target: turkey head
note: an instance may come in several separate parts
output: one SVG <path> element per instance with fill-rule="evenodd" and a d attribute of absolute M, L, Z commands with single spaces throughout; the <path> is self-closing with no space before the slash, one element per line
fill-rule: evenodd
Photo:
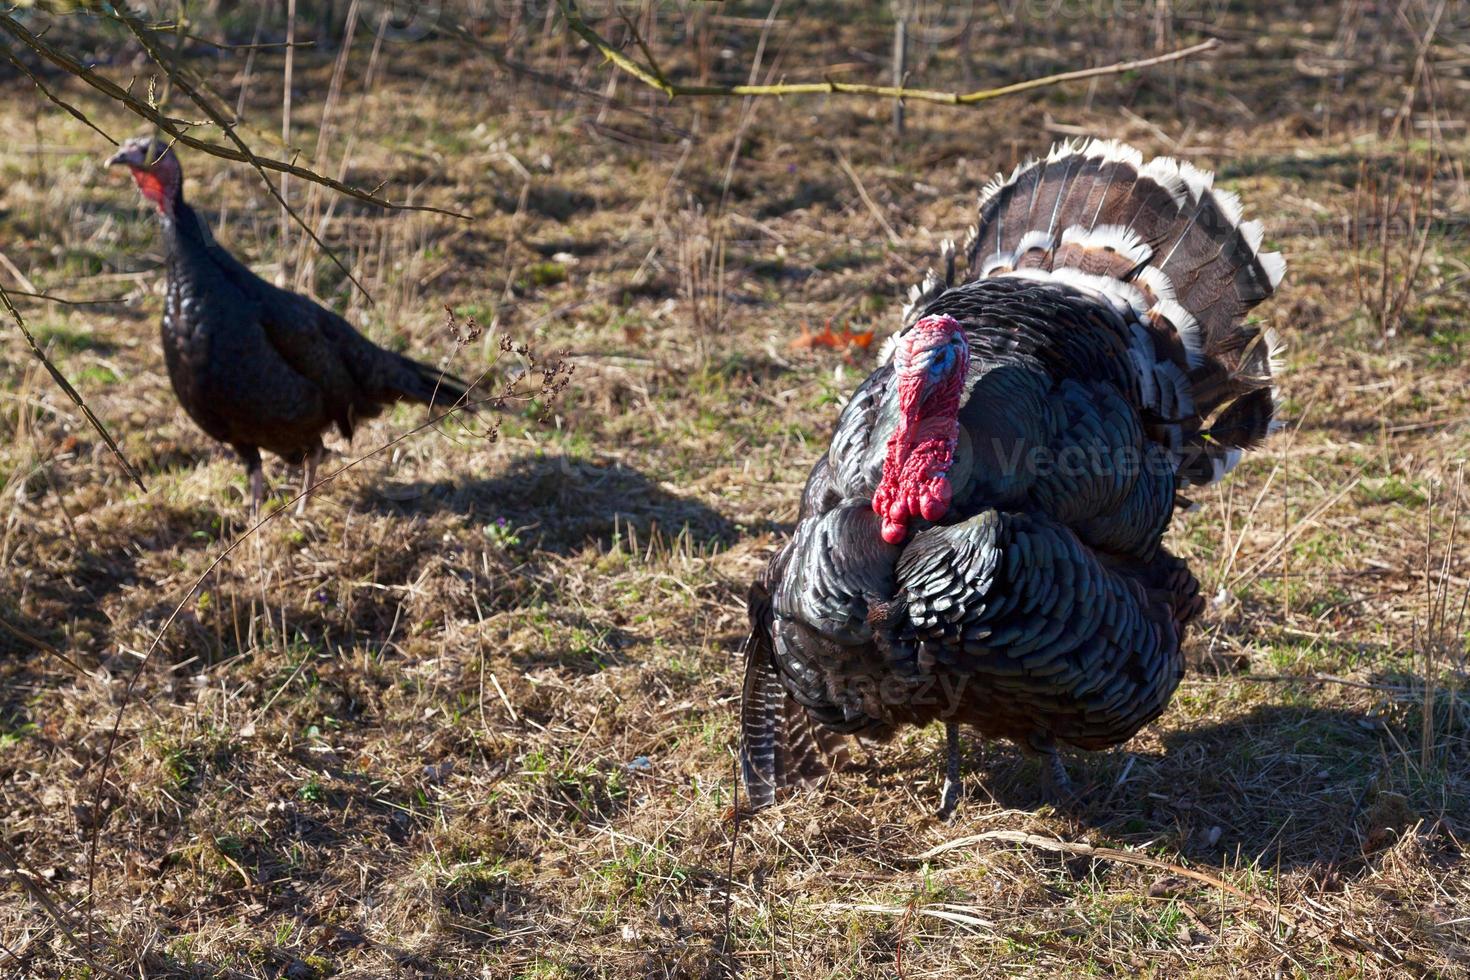
<path fill-rule="evenodd" d="M 177 159 L 169 146 L 150 137 L 143 136 L 126 140 L 113 155 L 105 161 L 108 166 L 124 165 L 128 167 L 141 193 L 164 214 L 171 216 L 178 202 L 182 200 L 182 173 Z"/>
<path fill-rule="evenodd" d="M 958 413 L 970 362 L 968 342 L 959 321 L 942 315 L 922 318 L 900 337 L 892 359 L 897 376 L 898 422 L 888 444 L 882 478 L 873 495 L 873 509 L 882 519 L 882 536 L 889 544 L 902 544 L 908 534 L 908 522 L 913 516 L 936 522 L 947 514 L 953 494 L 948 472 L 953 464 L 958 434 Z"/>

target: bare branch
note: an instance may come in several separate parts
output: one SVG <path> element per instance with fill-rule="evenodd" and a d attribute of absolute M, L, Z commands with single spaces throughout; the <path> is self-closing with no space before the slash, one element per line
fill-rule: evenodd
<path fill-rule="evenodd" d="M 467 214 L 432 206 L 396 203 L 370 192 L 289 162 L 252 154 L 238 148 L 219 144 L 190 135 L 185 128 L 191 124 L 167 116 L 115 83 L 97 74 L 77 60 L 31 32 L 13 17 L 0 13 L 0 28 L 45 59 L 153 124 L 175 141 L 192 149 L 234 162 L 245 162 L 320 184 L 347 196 L 390 210 L 426 211 L 468 220 Z"/>
<path fill-rule="evenodd" d="M 115 145 L 118 141 L 96 125 L 79 109 L 54 94 L 31 69 L 27 66 L 5 44 L 4 51 L 7 59 L 19 70 L 29 77 L 38 90 L 50 101 Z"/>
<path fill-rule="evenodd" d="M 15 321 L 32 353 L 44 366 L 53 379 L 69 397 L 109 448 L 131 480 L 146 494 L 147 489 L 140 474 L 124 455 L 114 439 L 58 368 L 49 360 L 36 341 L 4 287 L 0 285 L 0 303 Z"/>
<path fill-rule="evenodd" d="M 648 85 L 663 92 L 671 99 L 679 97 L 709 97 L 786 96 L 810 94 L 843 94 L 920 101 L 951 105 L 969 105 L 1076 80 L 1119 74 L 1180 60 L 1217 48 L 1220 42 L 1213 38 L 1185 48 L 1150 58 L 1060 73 L 1014 83 L 1004 86 L 965 93 L 832 81 L 763 85 L 748 84 L 726 85 L 689 85 L 671 81 L 655 65 L 646 66 L 623 53 L 599 35 L 563 0 L 557 1 L 569 27 L 619 68 Z M 646 52 L 646 46 L 634 30 L 634 41 Z"/>
<path fill-rule="evenodd" d="M 9 294 L 13 297 L 23 297 L 68 306 L 103 306 L 124 303 L 129 297 L 125 295 L 95 299 L 75 299 L 39 292 L 24 290 L 11 290 Z"/>
<path fill-rule="evenodd" d="M 326 244 L 288 202 L 281 191 L 271 181 L 265 172 L 260 159 L 239 136 L 230 122 L 203 94 L 186 80 L 184 73 L 169 54 L 152 43 L 145 25 L 124 12 L 124 6 L 120 4 L 113 7 L 113 16 L 127 27 L 153 60 L 167 75 L 173 84 L 181 90 L 225 133 L 259 175 L 269 192 L 318 247 L 371 303 L 371 295 L 349 268 Z"/>
<path fill-rule="evenodd" d="M 588 89 L 560 76 L 541 71 L 506 55 L 504 51 L 475 36 L 459 24 L 440 24 L 434 29 L 439 35 L 451 38 L 478 51 L 505 70 L 533 81 L 621 111 L 637 115 L 648 123 L 681 139 L 691 138 L 692 134 L 686 130 L 671 124 L 657 115 L 623 103 L 602 93 Z"/>

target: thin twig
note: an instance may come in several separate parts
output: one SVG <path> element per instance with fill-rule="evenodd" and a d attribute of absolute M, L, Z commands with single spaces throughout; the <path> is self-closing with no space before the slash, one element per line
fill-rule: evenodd
<path fill-rule="evenodd" d="M 146 26 L 117 7 L 113 9 L 113 16 L 126 26 L 153 60 L 184 93 L 226 134 L 257 172 L 267 188 L 284 210 L 306 233 L 318 247 L 344 274 L 351 283 L 372 303 L 371 295 L 350 269 L 290 205 L 284 195 L 287 177 L 283 172 L 281 188 L 273 184 L 265 172 L 261 161 L 234 129 L 233 125 L 195 88 L 185 78 L 172 57 L 156 46 L 147 35 Z"/>
<path fill-rule="evenodd" d="M 240 149 L 200 139 L 187 133 L 187 123 L 167 116 L 109 80 L 98 75 L 89 68 L 28 30 L 11 16 L 0 14 L 0 27 L 51 63 L 82 80 L 95 89 L 153 124 L 178 143 L 207 154 L 235 162 L 246 162 L 327 186 L 337 192 L 386 209 L 427 211 L 467 220 L 469 215 L 433 206 L 397 203 L 292 163 L 249 153 Z"/>
<path fill-rule="evenodd" d="M 4 287 L 0 285 L 0 302 L 19 328 L 33 356 L 40 360 L 52 378 L 80 410 L 92 427 L 104 441 L 131 480 L 146 494 L 147 489 L 139 472 L 124 455 L 115 440 L 70 383 L 39 346 Z"/>
<path fill-rule="evenodd" d="M 28 76 L 39 91 L 50 101 L 115 145 L 117 141 L 94 123 L 79 109 L 62 99 L 51 91 L 31 69 L 27 66 L 5 44 L 4 49 L 7 59 L 22 72 Z"/>
<path fill-rule="evenodd" d="M 252 42 L 247 44 L 229 43 L 214 40 L 207 37 L 186 32 L 184 36 L 198 43 L 223 50 L 259 50 L 285 48 L 316 48 L 316 40 L 285 42 Z"/>
<path fill-rule="evenodd" d="M 95 960 L 89 947 L 79 939 L 68 924 L 65 915 L 41 886 L 36 883 L 37 876 L 24 866 L 24 860 L 0 839 L 0 861 L 10 869 L 15 879 L 21 883 L 22 887 L 42 908 L 75 949 L 93 970 L 121 980 L 129 980 L 125 975 Z M 92 920 L 88 916 L 89 928 Z"/>
<path fill-rule="evenodd" d="M 4 630 L 21 642 L 41 652 L 60 660 L 78 673 L 84 676 L 88 673 L 74 660 L 43 640 L 0 618 L 0 630 Z"/>
<path fill-rule="evenodd" d="M 476 37 L 458 23 L 435 26 L 435 32 L 454 39 L 478 51 L 505 70 L 536 82 L 600 104 L 606 107 L 636 115 L 655 127 L 681 139 L 690 139 L 694 135 L 687 130 L 671 124 L 658 115 L 623 103 L 614 98 L 592 90 L 556 75 L 541 71 L 506 55 L 502 50 Z"/>
<path fill-rule="evenodd" d="M 631 35 L 646 59 L 652 71 L 661 77 L 665 77 L 660 65 L 652 51 L 648 46 L 628 14 L 619 7 L 614 8 L 625 23 Z"/>
<path fill-rule="evenodd" d="M 127 295 L 106 298 L 87 300 L 80 300 L 61 297 L 46 293 L 23 290 L 10 290 L 11 297 L 23 297 L 70 306 L 97 306 L 124 303 L 128 299 Z"/>
<path fill-rule="evenodd" d="M 838 163 L 855 188 L 861 200 L 886 233 L 890 243 L 896 246 L 902 244 L 902 240 L 867 191 L 861 179 L 841 149 L 834 145 L 833 149 Z"/>
<path fill-rule="evenodd" d="M 841 82 L 829 79 L 822 82 L 781 84 L 693 85 L 673 82 L 654 67 L 647 66 L 626 55 L 598 34 L 563 0 L 556 0 L 570 28 L 619 68 L 651 87 L 663 92 L 671 99 L 679 97 L 731 97 L 764 96 L 779 97 L 810 94 L 841 94 L 921 101 L 949 105 L 969 105 L 1071 81 L 1125 73 L 1184 59 L 1217 48 L 1220 42 L 1213 38 L 1185 48 L 1150 58 L 1060 73 L 1014 83 L 1004 86 L 965 93 Z"/>

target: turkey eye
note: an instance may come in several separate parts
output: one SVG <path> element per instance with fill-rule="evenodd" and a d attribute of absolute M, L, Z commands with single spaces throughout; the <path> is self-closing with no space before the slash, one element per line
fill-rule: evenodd
<path fill-rule="evenodd" d="M 952 356 L 952 351 L 947 347 L 937 352 L 936 357 L 932 360 L 929 369 L 929 374 L 935 378 L 939 377 L 948 367 Z"/>

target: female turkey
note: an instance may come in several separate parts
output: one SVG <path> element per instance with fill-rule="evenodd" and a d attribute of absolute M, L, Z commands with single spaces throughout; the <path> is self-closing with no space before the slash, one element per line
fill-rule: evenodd
<path fill-rule="evenodd" d="M 1274 428 L 1273 337 L 1242 318 L 1276 288 L 1285 268 L 1280 254 L 1260 252 L 1261 225 L 1242 221 L 1237 197 L 1212 187 L 1212 175 L 1165 157 L 1144 163 L 1139 152 L 1114 140 L 1062 146 L 985 187 L 967 245 L 968 281 L 956 285 L 954 247 L 945 243 L 945 271 L 917 286 L 884 362 L 855 392 L 804 489 L 796 532 L 750 589 L 741 755 L 751 803 L 767 806 L 782 786 L 814 780 L 845 759 L 845 735 L 885 740 L 904 725 L 947 724 L 948 756 L 942 813 L 957 800 L 960 724 L 1041 755 L 1051 796 L 1068 786 L 1057 746 L 1102 749 L 1122 743 L 1162 712 L 1181 678 L 1183 629 L 1201 608 L 1196 579 L 1161 543 L 1183 486 L 1216 482 Z"/>
<path fill-rule="evenodd" d="M 333 426 L 349 440 L 358 422 L 374 417 L 396 401 L 410 401 L 441 409 L 463 404 L 470 386 L 463 380 L 374 345 L 340 316 L 302 295 L 279 288 L 258 277 L 215 242 L 204 221 L 184 202 L 182 170 L 171 147 L 145 136 L 127 140 L 106 164 L 127 166 L 143 196 L 157 208 L 167 248 L 167 288 L 162 329 L 163 353 L 171 383 L 186 412 L 210 436 L 231 446 L 245 464 L 254 509 L 266 496 L 260 449 L 275 453 L 293 464 L 305 463 L 304 490 L 311 490 L 323 448 L 320 435 Z"/>

